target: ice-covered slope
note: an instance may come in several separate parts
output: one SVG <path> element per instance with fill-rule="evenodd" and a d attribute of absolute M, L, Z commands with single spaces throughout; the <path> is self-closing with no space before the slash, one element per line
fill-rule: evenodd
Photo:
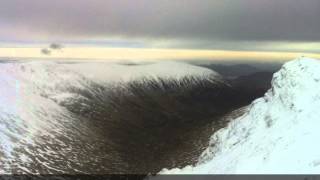
<path fill-rule="evenodd" d="M 284 65 L 281 70 L 274 74 L 272 82 L 272 87 L 265 95 L 265 96 L 254 101 L 250 106 L 247 113 L 240 117 L 230 122 L 226 128 L 220 130 L 211 137 L 210 145 L 200 158 L 198 163 L 195 167 L 189 166 L 182 169 L 163 170 L 161 173 L 204 174 L 211 173 L 246 174 L 257 173 L 304 174 L 314 173 L 318 174 L 320 171 L 320 145 L 318 141 L 320 138 L 320 73 L 320 61 L 307 58 L 299 58 Z"/>

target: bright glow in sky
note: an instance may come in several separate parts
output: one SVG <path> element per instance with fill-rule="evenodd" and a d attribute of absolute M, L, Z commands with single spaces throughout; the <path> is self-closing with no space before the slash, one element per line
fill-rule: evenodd
<path fill-rule="evenodd" d="M 254 51 L 234 51 L 212 50 L 201 50 L 179 49 L 157 49 L 135 48 L 120 48 L 76 47 L 71 48 L 64 48 L 61 50 L 52 51 L 51 55 L 46 55 L 42 54 L 40 48 L 0 48 L 0 57 L 23 58 L 57 58 L 61 59 L 65 58 L 67 59 L 71 58 L 78 59 L 94 59 L 121 60 L 198 60 L 196 59 L 205 60 L 247 60 L 251 61 L 260 60 L 279 61 L 283 61 L 290 60 L 303 55 L 316 58 L 320 58 L 320 54 L 305 53 L 291 52 L 276 52 Z"/>

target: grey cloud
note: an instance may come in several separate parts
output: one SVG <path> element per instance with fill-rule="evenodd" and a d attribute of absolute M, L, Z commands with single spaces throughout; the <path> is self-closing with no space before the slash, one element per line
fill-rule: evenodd
<path fill-rule="evenodd" d="M 13 31 L 21 29 L 31 36 L 21 37 L 27 39 L 31 37 L 36 39 L 38 33 L 54 39 L 86 39 L 115 37 L 128 38 L 163 39 L 176 39 L 186 41 L 210 41 L 214 42 L 231 41 L 320 41 L 320 0 L 310 0 L 306 1 L 296 0 L 183 0 L 81 0 L 0 0 L 0 26 L 12 27 Z M 0 39 L 6 39 L 9 37 L 1 37 L 4 33 L 0 31 Z"/>

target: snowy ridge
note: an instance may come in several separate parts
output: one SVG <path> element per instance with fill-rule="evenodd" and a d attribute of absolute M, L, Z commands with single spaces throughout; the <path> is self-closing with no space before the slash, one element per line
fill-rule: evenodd
<path fill-rule="evenodd" d="M 177 79 L 182 78 L 188 76 L 196 76 L 201 77 L 210 76 L 214 76 L 218 79 L 222 78 L 219 74 L 211 70 L 197 66 L 191 65 L 186 63 L 182 63 L 170 61 L 160 61 L 160 62 L 132 65 L 124 65 L 115 63 L 101 62 L 82 63 L 66 65 L 68 68 L 78 72 L 87 77 L 99 83 L 103 82 L 103 83 L 107 82 L 122 81 L 126 82 L 128 81 L 140 79 L 145 77 L 154 78 L 173 78 Z"/>
<path fill-rule="evenodd" d="M 318 174 L 320 171 L 320 146 L 317 142 L 320 137 L 320 113 L 319 109 L 320 105 L 320 61 L 314 59 L 304 58 L 299 58 L 295 60 L 287 63 L 274 75 L 272 82 L 272 87 L 263 97 L 256 100 L 251 104 L 247 112 L 242 116 L 230 122 L 228 126 L 220 130 L 211 137 L 210 145 L 203 153 L 196 166 L 188 166 L 182 169 L 173 169 L 169 170 L 165 169 L 159 172 L 165 174 L 205 174 L 209 173 L 218 174 L 270 174 Z"/>

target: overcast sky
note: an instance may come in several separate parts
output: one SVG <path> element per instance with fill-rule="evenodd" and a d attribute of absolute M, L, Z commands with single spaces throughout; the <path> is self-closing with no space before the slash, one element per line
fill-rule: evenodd
<path fill-rule="evenodd" d="M 0 42 L 5 43 L 28 43 L 51 42 L 94 44 L 125 47 L 141 47 L 176 48 L 238 50 L 283 51 L 297 51 L 318 52 L 320 48 L 320 0 L 190 0 L 0 0 Z"/>

